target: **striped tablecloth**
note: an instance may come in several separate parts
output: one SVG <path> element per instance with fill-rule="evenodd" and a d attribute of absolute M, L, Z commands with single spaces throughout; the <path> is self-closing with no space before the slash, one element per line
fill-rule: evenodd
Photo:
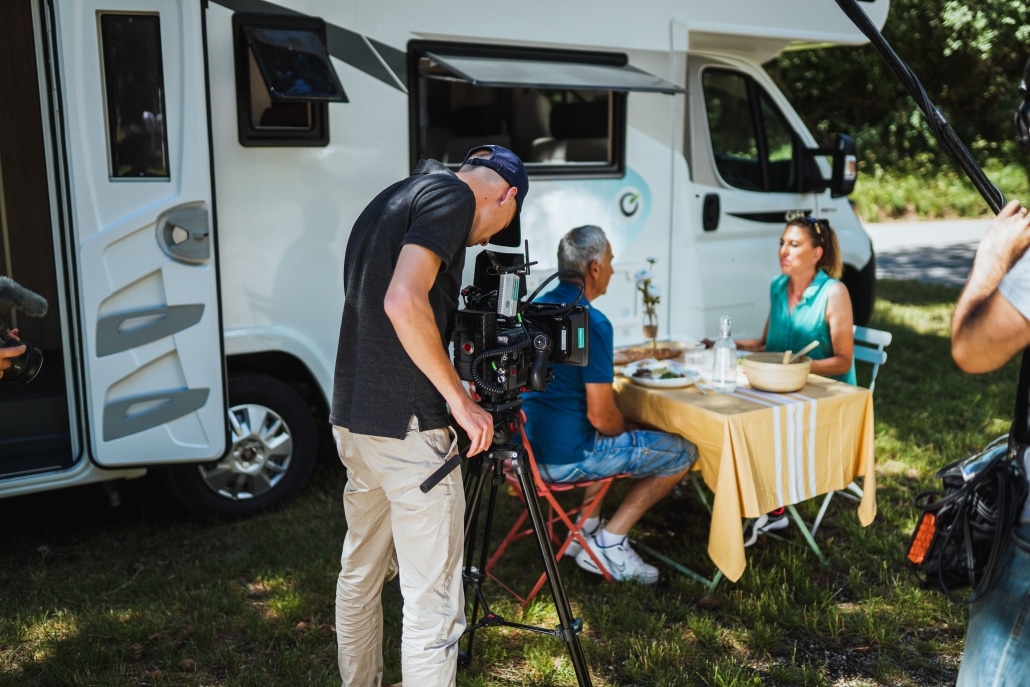
<path fill-rule="evenodd" d="M 756 517 L 788 504 L 795 504 L 844 487 L 862 475 L 864 495 L 857 510 L 862 526 L 869 525 L 876 516 L 872 395 L 869 390 L 813 375 L 800 392 L 784 394 L 761 392 L 744 385 L 731 394 L 701 393 L 693 386 L 680 389 L 644 388 L 618 376 L 614 384 L 620 409 L 631 420 L 683 436 L 698 446 L 700 455 L 697 467 L 714 496 L 708 551 L 714 563 L 730 580 L 737 581 L 746 567 L 741 518 Z"/>

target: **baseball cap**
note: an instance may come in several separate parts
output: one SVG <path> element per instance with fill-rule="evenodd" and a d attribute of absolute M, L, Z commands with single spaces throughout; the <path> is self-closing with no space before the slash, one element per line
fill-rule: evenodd
<path fill-rule="evenodd" d="M 516 214 L 510 225 L 493 236 L 488 243 L 495 245 L 509 247 L 519 247 L 521 243 L 521 234 L 520 215 L 529 187 L 528 175 L 521 159 L 507 148 L 495 145 L 481 145 L 469 150 L 463 163 L 484 166 L 496 172 L 511 186 L 517 188 L 516 201 Z M 491 151 L 490 157 L 470 157 L 476 153 L 485 150 Z"/>

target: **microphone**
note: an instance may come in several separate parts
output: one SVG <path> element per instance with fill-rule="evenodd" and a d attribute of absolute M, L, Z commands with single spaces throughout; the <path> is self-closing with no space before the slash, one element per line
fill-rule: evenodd
<path fill-rule="evenodd" d="M 19 309 L 27 315 L 35 317 L 40 317 L 46 314 L 48 305 L 46 300 L 37 294 L 23 287 L 13 280 L 5 276 L 0 276 L 0 301 L 11 303 L 14 307 Z"/>

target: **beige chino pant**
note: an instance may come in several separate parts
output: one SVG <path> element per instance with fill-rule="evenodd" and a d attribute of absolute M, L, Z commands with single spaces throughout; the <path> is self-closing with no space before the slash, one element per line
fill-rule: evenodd
<path fill-rule="evenodd" d="M 403 684 L 421 687 L 453 687 L 456 683 L 458 641 L 465 627 L 462 575 L 464 496 L 459 469 L 452 472 L 426 494 L 418 486 L 458 449 L 450 428 L 419 432 L 416 417 L 412 417 L 404 440 L 355 434 L 342 427 L 333 427 L 338 451 L 349 477 L 342 496 L 348 528 L 343 547 L 336 599 L 336 624 L 339 668 L 344 687 L 380 687 L 383 669 L 382 639 L 383 617 L 381 594 L 384 583 L 399 572 L 403 604 L 401 655 Z"/>

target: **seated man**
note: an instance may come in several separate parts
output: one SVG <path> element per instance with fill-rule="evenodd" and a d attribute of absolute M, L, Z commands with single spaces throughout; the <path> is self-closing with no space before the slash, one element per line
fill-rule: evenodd
<path fill-rule="evenodd" d="M 673 434 L 630 428 L 616 405 L 613 388 L 613 328 L 607 317 L 589 303 L 605 293 L 613 272 L 611 247 L 599 226 L 582 226 L 567 232 L 558 248 L 558 269 L 579 271 L 586 279 L 582 296 L 580 283 L 565 281 L 537 299 L 542 302 L 583 304 L 589 307 L 589 364 L 585 367 L 562 365 L 553 366 L 554 377 L 545 391 L 524 394 L 523 406 L 527 419 L 525 429 L 544 478 L 556 482 L 575 482 L 629 473 L 635 480 L 613 517 L 605 523 L 597 516 L 581 524 L 587 543 L 617 581 L 632 580 L 652 585 L 658 578 L 658 569 L 644 562 L 628 543 L 627 534 L 640 517 L 678 484 L 698 457 L 695 445 Z M 601 575 L 592 558 L 574 542 L 567 551 L 582 568 Z M 588 489 L 587 500 L 594 495 Z"/>

